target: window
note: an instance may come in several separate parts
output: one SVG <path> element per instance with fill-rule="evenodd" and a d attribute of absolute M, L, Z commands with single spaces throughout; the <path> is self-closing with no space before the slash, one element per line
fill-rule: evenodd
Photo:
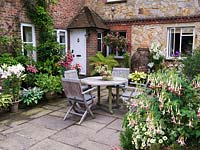
<path fill-rule="evenodd" d="M 113 3 L 122 2 L 126 2 L 128 0 L 108 0 L 105 2 L 109 3 Z"/>
<path fill-rule="evenodd" d="M 98 42 L 97 49 L 98 51 L 102 51 L 102 33 L 100 32 L 98 32 L 97 40 Z"/>
<path fill-rule="evenodd" d="M 56 32 L 57 42 L 64 47 L 63 52 L 63 54 L 65 54 L 67 50 L 67 40 L 66 36 L 67 38 L 67 34 L 66 30 L 56 30 Z"/>
<path fill-rule="evenodd" d="M 36 45 L 35 33 L 35 29 L 34 25 L 30 24 L 28 24 L 22 23 L 21 26 L 21 37 L 23 45 L 22 50 L 24 54 L 24 55 L 29 56 L 31 56 L 35 61 L 36 59 L 36 53 L 37 52 L 33 51 L 33 47 L 37 46 Z"/>
<path fill-rule="evenodd" d="M 115 47 L 108 47 L 107 45 L 107 55 L 114 54 L 115 56 L 116 57 L 121 58 L 126 51 L 126 49 L 121 49 L 115 50 Z M 119 36 L 121 36 L 125 38 L 126 38 L 126 34 L 127 35 L 125 31 L 120 31 L 115 33 L 119 34 Z"/>
<path fill-rule="evenodd" d="M 193 54 L 192 53 L 194 48 L 194 27 L 175 27 L 171 28 L 168 28 L 168 35 L 167 52 L 167 56 L 168 58 L 173 57 L 186 57 Z"/>

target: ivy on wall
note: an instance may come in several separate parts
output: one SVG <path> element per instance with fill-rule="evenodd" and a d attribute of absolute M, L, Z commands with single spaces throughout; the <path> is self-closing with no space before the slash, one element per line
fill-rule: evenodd
<path fill-rule="evenodd" d="M 54 32 L 54 28 L 53 19 L 50 14 L 48 10 L 50 5 L 56 4 L 56 0 L 23 0 L 27 13 L 28 16 L 39 31 L 38 34 L 39 34 L 39 38 L 38 39 L 39 43 L 37 47 L 37 51 L 38 61 L 44 69 L 44 73 L 46 69 L 44 64 L 48 64 L 48 67 L 51 66 L 51 68 L 55 68 L 55 64 L 59 61 L 62 55 L 62 52 L 63 48 L 57 43 L 55 35 L 53 34 Z M 54 70 L 52 74 L 56 74 L 56 70 L 55 72 Z M 57 69 L 52 69 L 55 70 Z"/>

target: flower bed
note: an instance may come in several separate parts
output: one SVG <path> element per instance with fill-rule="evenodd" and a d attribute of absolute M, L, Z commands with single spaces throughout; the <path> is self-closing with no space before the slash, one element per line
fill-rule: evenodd
<path fill-rule="evenodd" d="M 143 149 L 152 149 L 154 150 L 163 148 L 170 149 L 181 149 L 181 147 L 185 147 L 186 149 L 197 148 L 198 144 L 200 144 L 200 120 L 199 116 L 200 100 L 198 94 L 195 89 L 192 85 L 184 76 L 177 72 L 173 70 L 166 70 L 168 71 L 158 72 L 150 75 L 149 79 L 150 81 L 150 90 L 146 91 L 144 94 L 139 97 L 134 99 L 129 107 L 130 110 L 125 117 L 124 122 L 125 132 L 121 134 L 121 143 L 122 147 L 126 150 Z"/>

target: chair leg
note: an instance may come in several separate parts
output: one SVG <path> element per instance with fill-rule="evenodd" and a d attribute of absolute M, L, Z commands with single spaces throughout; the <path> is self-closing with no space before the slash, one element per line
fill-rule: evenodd
<path fill-rule="evenodd" d="M 90 108 L 92 107 L 87 107 L 87 108 L 88 111 L 94 120 L 95 117 L 93 113 Z"/>
<path fill-rule="evenodd" d="M 81 124 L 82 122 L 85 118 L 88 112 L 87 110 L 86 110 L 81 118 L 81 119 L 78 124 Z"/>
<path fill-rule="evenodd" d="M 64 120 L 66 120 L 67 117 L 74 106 L 72 105 L 67 112 L 63 119 Z"/>

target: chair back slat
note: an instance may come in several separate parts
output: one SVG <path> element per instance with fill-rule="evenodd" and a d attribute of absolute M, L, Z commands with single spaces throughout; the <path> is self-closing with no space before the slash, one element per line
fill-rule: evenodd
<path fill-rule="evenodd" d="M 82 94 L 82 90 L 80 80 L 78 79 L 69 79 L 63 78 L 62 80 L 62 84 L 65 94 L 67 98 L 75 100 L 79 100 L 84 101 L 84 95 Z"/>
<path fill-rule="evenodd" d="M 116 68 L 114 67 L 112 72 L 112 76 L 115 77 L 120 77 L 127 78 L 128 80 L 130 72 L 130 68 Z"/>
<path fill-rule="evenodd" d="M 68 70 L 64 72 L 64 78 L 69 79 L 78 79 L 78 74 L 76 69 L 74 70 Z"/>

